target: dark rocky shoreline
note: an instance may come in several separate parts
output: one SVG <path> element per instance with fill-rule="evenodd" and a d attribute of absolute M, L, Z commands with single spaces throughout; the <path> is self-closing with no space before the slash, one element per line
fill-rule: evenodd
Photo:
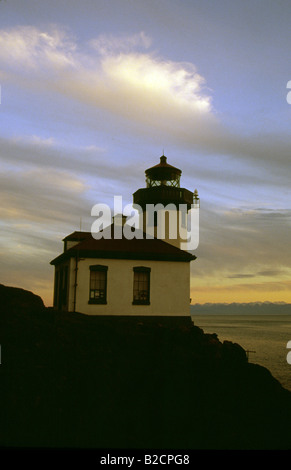
<path fill-rule="evenodd" d="M 150 449 L 291 449 L 291 394 L 263 367 L 248 362 L 245 351 L 237 344 L 219 341 L 216 335 L 206 334 L 191 322 L 190 316 L 181 318 L 89 317 L 79 314 L 57 312 L 44 306 L 42 300 L 30 292 L 0 285 L 0 299 L 1 389 L 2 420 L 0 446 L 10 448 Z"/>

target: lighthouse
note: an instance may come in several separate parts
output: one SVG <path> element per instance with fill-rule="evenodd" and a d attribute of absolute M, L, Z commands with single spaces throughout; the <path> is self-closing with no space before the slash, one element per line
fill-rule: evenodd
<path fill-rule="evenodd" d="M 190 209 L 199 207 L 199 200 L 197 188 L 194 192 L 180 186 L 181 174 L 181 170 L 167 163 L 167 156 L 161 155 L 159 164 L 145 170 L 146 187 L 138 189 L 133 195 L 133 206 L 139 211 L 140 219 L 140 226 L 143 227 L 144 232 L 151 236 L 162 239 L 180 249 L 182 241 L 187 239 L 188 229 L 188 213 Z"/>
<path fill-rule="evenodd" d="M 165 155 L 160 158 L 160 163 L 146 170 L 146 187 L 138 189 L 133 195 L 133 204 L 138 210 L 143 229 L 135 231 L 128 237 L 128 231 L 122 230 L 115 236 L 115 221 L 100 231 L 102 236 L 96 238 L 91 232 L 76 231 L 64 237 L 63 252 L 50 262 L 55 268 L 54 295 L 54 308 L 65 311 L 82 313 L 87 315 L 173 317 L 190 316 L 190 265 L 197 257 L 189 250 L 184 250 L 180 245 L 187 234 L 187 214 L 194 206 L 199 204 L 198 193 L 180 187 L 181 170 L 167 163 Z M 122 217 L 120 228 L 124 228 Z"/>

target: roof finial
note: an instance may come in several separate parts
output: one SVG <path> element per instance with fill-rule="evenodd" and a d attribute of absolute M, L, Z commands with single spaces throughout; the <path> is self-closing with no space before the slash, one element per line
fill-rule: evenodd
<path fill-rule="evenodd" d="M 160 158 L 160 162 L 161 164 L 165 164 L 167 160 L 166 156 L 164 156 L 164 151 L 163 154 Z"/>

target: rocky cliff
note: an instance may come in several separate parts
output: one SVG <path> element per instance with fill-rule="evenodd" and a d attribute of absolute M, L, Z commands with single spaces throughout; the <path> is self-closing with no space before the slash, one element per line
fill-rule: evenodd
<path fill-rule="evenodd" d="M 208 335 L 192 323 L 190 318 L 95 317 L 57 312 L 43 306 L 41 299 L 30 292 L 0 286 L 0 325 L 1 361 L 0 371 L 2 376 L 1 401 L 4 423 L 1 427 L 0 445 L 11 447 L 88 448 L 193 449 L 291 449 L 291 396 L 265 368 L 248 362 L 245 351 L 237 344 L 219 341 L 216 335 Z"/>

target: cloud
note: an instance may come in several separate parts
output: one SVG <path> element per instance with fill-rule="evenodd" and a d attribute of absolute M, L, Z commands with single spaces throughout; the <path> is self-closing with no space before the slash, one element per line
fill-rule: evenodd
<path fill-rule="evenodd" d="M 244 185 L 263 187 L 269 182 L 270 188 L 285 187 L 288 192 L 291 174 L 290 159 L 291 136 L 270 132 L 255 134 L 247 134 L 223 124 L 223 118 L 213 106 L 212 95 L 203 76 L 197 71 L 195 64 L 169 60 L 160 56 L 152 50 L 151 39 L 143 32 L 128 36 L 116 37 L 112 35 L 102 35 L 93 39 L 87 44 L 82 44 L 69 32 L 55 25 L 43 30 L 26 26 L 0 31 L 0 63 L 9 77 L 9 83 L 13 82 L 19 87 L 28 87 L 32 93 L 48 92 L 52 94 L 52 101 L 58 114 L 58 95 L 70 101 L 74 100 L 85 109 L 95 112 L 107 113 L 105 121 L 114 123 L 128 133 L 133 131 L 142 138 L 153 139 L 190 151 L 194 158 L 186 161 L 188 170 L 202 179 L 220 181 L 228 186 L 239 183 L 244 177 Z"/>
<path fill-rule="evenodd" d="M 124 173 L 123 179 L 125 184 L 134 179 L 138 171 L 129 167 L 129 163 L 117 162 L 107 152 L 104 148 L 96 146 L 78 146 L 70 145 L 64 146 L 51 137 L 29 136 L 8 137 L 0 137 L 0 159 L 7 167 L 20 168 L 39 168 L 65 171 L 74 173 L 80 175 L 84 178 L 93 174 L 98 183 L 103 179 L 115 181 L 120 179 L 120 174 Z"/>
<path fill-rule="evenodd" d="M 257 274 L 257 276 L 269 277 L 273 277 L 287 274 L 288 276 L 288 272 L 287 270 L 279 269 L 268 269 L 270 270 L 260 271 Z"/>
<path fill-rule="evenodd" d="M 0 175 L 0 187 L 1 203 L 0 215 L 2 222 L 6 221 L 10 224 L 20 224 L 25 222 L 33 233 L 35 224 L 43 224 L 43 229 L 52 224 L 56 227 L 61 221 L 63 225 L 69 225 L 74 217 L 78 218 L 78 214 L 84 212 L 87 206 L 88 202 L 86 198 L 85 183 L 80 179 L 63 171 L 42 169 L 11 171 Z M 4 230 L 2 230 L 2 237 L 4 234 Z"/>
<path fill-rule="evenodd" d="M 259 271 L 252 274 L 249 274 L 237 273 L 227 276 L 228 279 L 239 279 L 259 277 L 275 277 L 284 275 L 288 274 L 288 270 L 280 269 L 266 269 L 268 270 Z"/>
<path fill-rule="evenodd" d="M 118 37 L 111 34 L 109 35 L 104 34 L 100 35 L 96 38 L 89 41 L 89 45 L 99 53 L 99 54 L 107 56 L 111 56 L 122 53 L 127 53 L 132 51 L 132 50 L 140 47 L 142 50 L 147 49 L 151 46 L 152 42 L 151 38 L 144 33 L 145 32 L 141 32 L 130 36 L 123 35 Z"/>
<path fill-rule="evenodd" d="M 87 184 L 84 179 L 64 170 L 43 167 L 12 167 L 11 162 L 9 168 L 0 174 L 0 190 L 1 206 L 0 210 L 1 242 L 0 254 L 1 258 L 1 282 L 10 285 L 19 286 L 39 293 L 49 306 L 51 302 L 53 272 L 49 263 L 62 249 L 62 239 L 66 234 L 79 229 L 80 216 L 88 222 L 89 217 L 87 216 L 90 206 L 90 200 L 87 193 L 88 189 Z"/>
<path fill-rule="evenodd" d="M 70 32 L 55 26 L 43 30 L 28 26 L 0 30 L 0 75 L 3 86 L 17 86 L 18 92 L 29 89 L 33 96 L 49 96 L 57 126 L 63 118 L 63 102 L 78 102 L 82 115 L 76 117 L 80 126 L 90 110 L 91 127 L 96 127 L 94 110 L 114 129 L 113 123 L 124 129 L 126 133 L 157 140 L 187 151 L 177 157 L 189 180 L 203 183 L 200 229 L 200 243 L 192 270 L 195 279 L 229 280 L 234 287 L 237 279 L 274 276 L 286 276 L 290 269 L 290 159 L 291 137 L 272 133 L 247 135 L 223 125 L 223 118 L 213 106 L 212 91 L 207 88 L 207 83 L 194 64 L 170 60 L 152 51 L 152 40 L 144 33 L 120 37 L 102 35 L 82 45 Z M 39 269 L 34 243 L 41 249 L 47 247 L 53 253 L 49 240 L 60 237 L 60 231 L 72 231 L 78 225 L 80 214 L 88 213 L 94 204 L 124 190 L 124 194 L 136 189 L 136 181 L 143 176 L 144 167 L 140 155 L 118 161 L 103 144 L 62 145 L 50 130 L 47 135 L 18 135 L 16 130 L 16 137 L 0 139 L 0 157 L 6 171 L 1 175 L 2 233 L 5 243 L 20 258 L 27 261 L 33 253 L 31 268 Z M 208 203 L 213 195 L 217 201 L 221 198 L 223 205 Z M 12 262 L 5 256 L 6 267 Z M 98 132 L 103 132 L 100 118 Z M 258 205 L 261 198 L 266 207 Z M 28 237 L 33 233 L 38 240 Z M 277 201 L 276 209 L 271 206 Z M 18 251 L 11 246 L 19 246 Z M 62 97 L 60 106 L 58 97 Z"/>
<path fill-rule="evenodd" d="M 237 273 L 239 274 L 235 274 L 228 276 L 226 276 L 230 279 L 236 279 L 251 278 L 256 276 L 253 274 L 241 274 Z"/>
<path fill-rule="evenodd" d="M 276 276 L 283 280 L 290 276 L 291 266 L 290 226 L 291 218 L 291 210 L 275 211 L 270 208 L 250 209 L 235 208 L 226 210 L 213 204 L 205 203 L 203 208 L 200 212 L 199 235 L 199 245 L 195 252 L 197 259 L 192 265 L 192 275 L 195 280 L 210 277 L 219 279 L 223 285 L 225 279 L 233 279 L 252 278 Z"/>
<path fill-rule="evenodd" d="M 75 62 L 74 55 L 76 51 L 76 45 L 66 32 L 53 25 L 49 31 L 44 31 L 32 26 L 20 26 L 18 27 L 0 31 L 0 59 L 2 63 L 12 71 L 20 67 L 25 67 L 22 72 L 31 71 L 39 73 L 42 67 L 55 67 L 60 70 L 63 67 L 74 66 Z"/>
<path fill-rule="evenodd" d="M 107 57 L 102 63 L 102 68 L 106 76 L 111 79 L 113 83 L 117 84 L 126 91 L 129 86 L 134 97 L 138 92 L 142 101 L 146 98 L 151 97 L 150 102 L 157 101 L 158 107 L 162 99 L 171 104 L 177 106 L 184 106 L 186 111 L 186 109 L 201 113 L 206 112 L 210 112 L 211 107 L 210 102 L 210 97 L 201 95 L 201 86 L 204 82 L 203 77 L 197 73 L 196 69 L 192 64 L 161 60 L 145 54 L 123 54 L 113 57 Z M 164 111 L 163 107 L 160 112 Z M 142 104 L 145 106 L 146 102 Z"/>
<path fill-rule="evenodd" d="M 149 48 L 151 39 L 142 33 L 121 39 L 103 35 L 90 41 L 96 51 L 95 55 L 86 48 L 81 49 L 68 33 L 56 27 L 52 27 L 46 32 L 33 27 L 26 26 L 0 31 L 0 63 L 10 71 L 10 77 L 18 82 L 17 71 L 31 80 L 22 82 L 22 86 L 34 86 L 35 90 L 49 90 L 90 105 L 100 107 L 134 120 L 138 119 L 142 124 L 160 120 L 160 126 L 165 116 L 173 122 L 176 113 L 190 115 L 195 118 L 211 114 L 211 97 L 203 92 L 204 79 L 196 70 L 193 64 L 165 60 L 151 53 L 135 52 L 138 45 Z"/>
<path fill-rule="evenodd" d="M 290 177 L 290 137 L 273 133 L 246 135 L 223 124 L 223 117 L 213 108 L 211 92 L 207 87 L 205 78 L 199 73 L 193 63 L 172 61 L 161 57 L 153 51 L 143 52 L 151 47 L 151 39 L 143 32 L 130 36 L 117 37 L 110 35 L 102 35 L 89 41 L 89 47 L 85 44 L 80 45 L 70 32 L 54 25 L 46 30 L 26 26 L 0 31 L 0 62 L 13 79 L 18 85 L 33 88 L 35 92 L 46 90 L 77 101 L 92 109 L 103 110 L 131 123 L 141 135 L 159 134 L 162 141 L 192 149 L 199 149 L 199 153 L 206 155 L 212 160 L 213 155 L 221 155 L 224 164 L 230 162 L 253 164 L 253 177 L 260 179 L 263 175 L 268 177 L 270 168 L 272 168 L 272 178 L 278 182 L 283 179 L 285 185 Z M 19 80 L 24 75 L 28 80 Z"/>

